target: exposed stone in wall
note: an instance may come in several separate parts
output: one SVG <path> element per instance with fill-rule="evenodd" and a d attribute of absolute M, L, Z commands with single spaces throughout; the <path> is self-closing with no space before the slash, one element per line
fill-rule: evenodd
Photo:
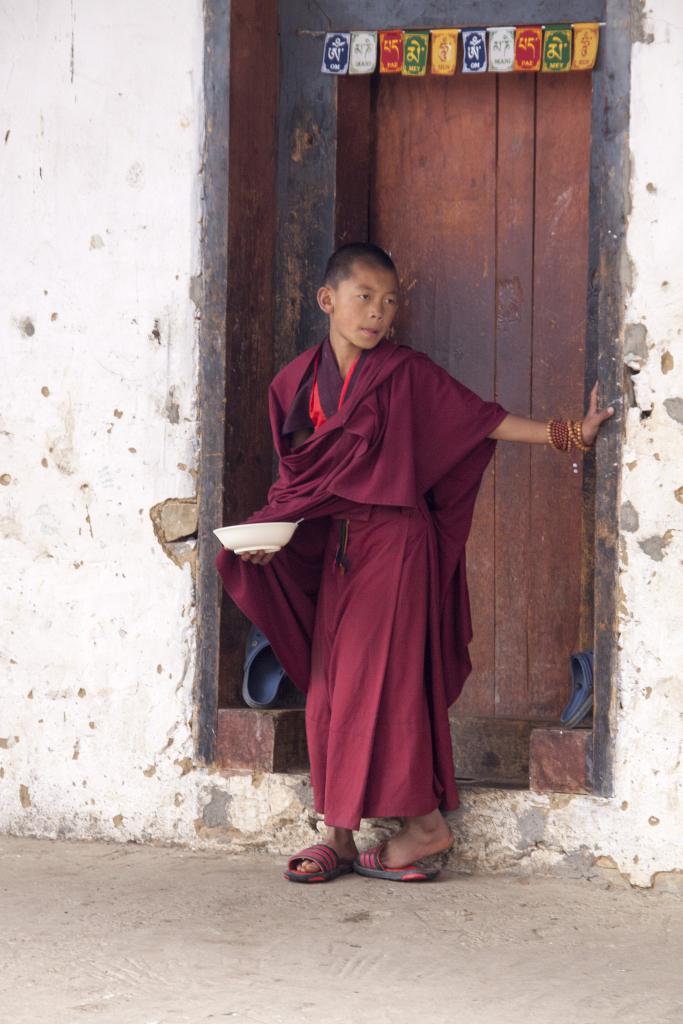
<path fill-rule="evenodd" d="M 150 516 L 156 537 L 163 550 L 174 563 L 180 567 L 188 562 L 194 567 L 198 517 L 197 503 L 195 498 L 185 498 L 183 499 L 167 499 L 150 508 Z"/>
<path fill-rule="evenodd" d="M 673 536 L 673 530 L 667 530 L 663 536 L 655 535 L 639 541 L 639 545 L 648 556 L 655 561 L 662 561 L 664 557 L 667 547 Z"/>
<path fill-rule="evenodd" d="M 640 370 L 648 358 L 647 334 L 647 328 L 643 323 L 626 325 L 624 336 L 624 359 L 628 366 L 633 369 Z"/>
<path fill-rule="evenodd" d="M 621 509 L 620 521 L 621 529 L 626 531 L 633 532 L 637 531 L 639 526 L 639 521 L 638 512 L 630 501 L 627 501 L 622 504 Z"/>
<path fill-rule="evenodd" d="M 674 369 L 674 359 L 672 355 L 669 351 L 665 350 L 661 356 L 660 365 L 662 374 L 667 374 Z"/>
<path fill-rule="evenodd" d="M 631 10 L 631 15 L 632 37 L 634 43 L 639 43 L 647 45 L 652 44 L 655 40 L 655 34 L 651 29 L 651 25 L 648 16 L 651 12 L 648 8 L 648 0 L 630 0 Z M 651 8 L 657 6 L 653 4 Z"/>
<path fill-rule="evenodd" d="M 683 423 L 683 398 L 679 397 L 675 397 L 673 398 L 668 398 L 664 400 L 664 406 L 670 417 L 678 422 Z"/>
<path fill-rule="evenodd" d="M 231 798 L 229 793 L 221 790 L 218 786 L 213 786 L 210 792 L 210 800 L 203 808 L 201 821 L 203 826 L 210 828 L 216 828 L 227 827 L 229 819 L 228 814 L 228 809 Z"/>
<path fill-rule="evenodd" d="M 17 324 L 21 333 L 28 337 L 32 337 L 35 333 L 35 327 L 31 317 L 25 317 L 17 321 Z"/>

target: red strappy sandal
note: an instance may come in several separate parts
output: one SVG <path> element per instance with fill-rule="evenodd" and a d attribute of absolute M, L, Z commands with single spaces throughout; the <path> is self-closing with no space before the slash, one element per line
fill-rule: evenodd
<path fill-rule="evenodd" d="M 386 868 L 382 863 L 381 856 L 387 844 L 387 840 L 365 851 L 361 852 L 353 864 L 354 872 L 369 877 L 405 882 L 431 881 L 440 873 L 441 867 L 428 862 L 451 849 L 455 839 L 451 839 L 450 843 L 443 851 L 400 868 Z"/>
<path fill-rule="evenodd" d="M 340 875 L 351 873 L 354 869 L 354 861 L 342 859 L 330 845 L 320 843 L 305 849 L 288 859 L 288 867 L 283 876 L 292 881 L 305 883 L 324 882 L 332 880 Z M 310 860 L 319 865 L 320 870 L 307 872 L 296 870 L 295 864 L 304 860 Z"/>

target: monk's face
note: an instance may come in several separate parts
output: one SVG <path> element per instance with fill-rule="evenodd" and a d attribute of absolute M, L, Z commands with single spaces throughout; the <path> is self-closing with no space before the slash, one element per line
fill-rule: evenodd
<path fill-rule="evenodd" d="M 393 271 L 356 260 L 352 266 L 350 276 L 338 283 L 336 287 L 324 286 L 318 293 L 319 305 L 330 319 L 330 337 L 332 342 L 338 341 L 362 350 L 373 349 L 387 333 L 392 324 L 398 308 L 398 281 Z"/>

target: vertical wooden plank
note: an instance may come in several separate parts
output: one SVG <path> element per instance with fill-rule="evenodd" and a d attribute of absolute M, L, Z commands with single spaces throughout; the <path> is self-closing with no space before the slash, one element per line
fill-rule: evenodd
<path fill-rule="evenodd" d="M 455 266 L 459 287 L 455 339 L 457 347 L 463 351 L 463 363 L 451 372 L 484 399 L 494 399 L 495 386 L 496 236 L 495 207 L 496 173 L 497 76 L 490 75 L 491 83 L 482 83 L 482 92 L 463 130 L 458 163 L 462 165 L 464 153 L 469 151 L 470 156 L 461 173 L 464 180 L 469 182 L 455 238 Z M 470 538 L 467 547 L 467 567 L 474 635 L 470 650 L 473 669 L 457 707 L 458 714 L 495 715 L 495 464 L 492 460 L 484 476 L 475 508 Z"/>
<path fill-rule="evenodd" d="M 368 240 L 371 142 L 371 97 L 373 76 L 369 75 L 341 76 L 337 84 L 337 137 L 336 160 L 335 233 L 335 247 L 352 242 Z"/>
<path fill-rule="evenodd" d="M 532 414 L 535 419 L 579 417 L 583 416 L 588 240 L 588 175 L 590 151 L 590 75 L 574 74 L 568 76 L 538 75 L 537 82 L 536 185 L 532 386 Z M 578 648 L 581 565 L 582 472 L 573 473 L 571 457 L 545 446 L 533 446 L 531 454 L 531 588 L 528 611 L 529 663 L 529 713 L 540 718 L 558 716 L 567 697 L 570 653 Z"/>
<path fill-rule="evenodd" d="M 334 4 L 329 15 L 311 0 L 292 0 L 279 4 L 281 75 L 279 100 L 277 189 L 278 201 L 278 241 L 275 265 L 276 295 L 275 316 L 272 329 L 275 368 L 279 369 L 299 352 L 321 340 L 327 323 L 317 306 L 316 293 L 327 258 L 334 247 L 337 93 L 335 76 L 321 74 L 322 34 L 330 28 L 330 19 L 338 14 Z"/>
<path fill-rule="evenodd" d="M 397 319 L 397 337 L 425 352 L 484 398 L 493 398 L 495 281 L 495 236 L 496 76 L 457 76 L 453 78 L 426 77 L 418 82 L 378 77 L 374 122 L 375 142 L 370 218 L 371 238 L 391 251 L 402 278 L 403 303 Z M 474 669 L 459 704 L 467 714 L 492 714 L 494 709 L 493 578 L 493 478 L 489 470 L 480 491 L 468 551 L 468 573 L 475 638 L 470 648 Z"/>
<path fill-rule="evenodd" d="M 496 398 L 509 412 L 526 417 L 531 416 L 531 332 L 533 289 L 534 166 L 535 126 L 535 75 L 500 75 L 498 86 L 498 147 L 496 197 Z M 528 713 L 527 607 L 529 598 L 529 565 L 534 552 L 530 529 L 530 476 L 531 446 L 499 442 L 495 457 L 495 715 L 521 718 Z"/>
<path fill-rule="evenodd" d="M 230 122 L 227 323 L 227 349 L 224 523 L 241 521 L 263 503 L 271 478 L 271 440 L 268 420 L 267 389 L 273 374 L 272 328 L 274 299 L 272 270 L 275 245 L 276 205 L 275 195 L 277 85 L 278 81 L 277 0 L 265 0 L 256 6 L 247 0 L 232 0 L 231 9 L 230 78 Z M 225 595 L 221 626 L 220 706 L 241 703 L 239 695 L 246 622 L 231 601 Z"/>

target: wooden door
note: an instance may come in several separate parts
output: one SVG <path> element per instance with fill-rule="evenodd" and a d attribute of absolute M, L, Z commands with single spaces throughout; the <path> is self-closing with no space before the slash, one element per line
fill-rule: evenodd
<path fill-rule="evenodd" d="M 591 100 L 590 74 L 428 76 L 420 80 L 389 76 L 340 81 L 338 94 L 337 241 L 368 238 L 389 250 L 398 265 L 404 299 L 397 323 L 399 338 L 424 351 L 485 399 L 495 399 L 512 413 L 541 420 L 583 416 L 588 257 L 588 202 Z M 584 513 L 589 503 L 581 462 L 546 446 L 499 442 L 480 492 L 467 553 L 474 635 L 470 650 L 474 669 L 455 708 L 458 716 L 541 721 L 557 720 L 569 692 L 569 654 L 590 644 L 590 593 Z"/>

